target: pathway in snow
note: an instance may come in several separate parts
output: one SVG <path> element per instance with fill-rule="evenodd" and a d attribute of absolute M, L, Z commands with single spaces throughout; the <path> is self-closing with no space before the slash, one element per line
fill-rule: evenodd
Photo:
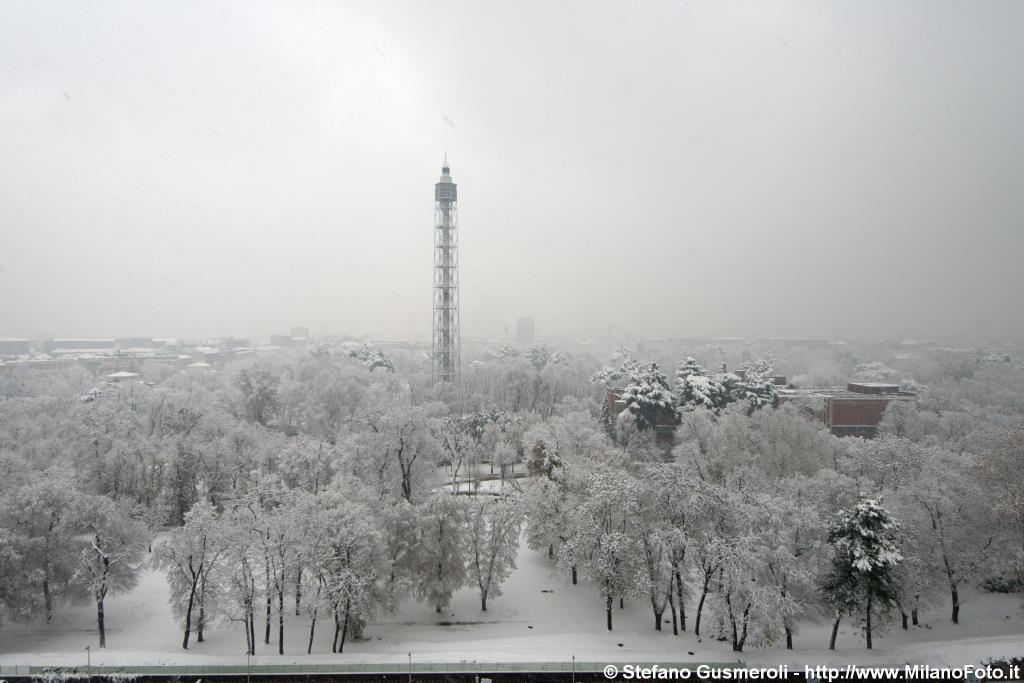
<path fill-rule="evenodd" d="M 848 619 L 841 630 L 836 653 L 826 649 L 830 624 L 804 622 L 795 638 L 795 651 L 788 652 L 778 645 L 767 650 L 750 647 L 738 657 L 726 643 L 705 638 L 700 643 L 690 632 L 673 637 L 667 613 L 662 633 L 654 632 L 649 604 L 639 597 L 627 603 L 625 610 L 614 609 L 614 632 L 606 631 L 603 605 L 595 589 L 584 584 L 573 586 L 544 555 L 522 549 L 518 568 L 504 585 L 504 595 L 488 599 L 488 612 L 480 612 L 477 592 L 466 588 L 455 595 L 450 608 L 438 616 L 433 608 L 408 600 L 393 614 L 382 615 L 367 627 L 364 640 L 347 643 L 343 655 L 329 653 L 333 628 L 329 621 L 319 623 L 312 656 L 305 655 L 309 618 L 287 615 L 284 657 L 277 655 L 275 620 L 270 646 L 262 644 L 262 620 L 257 620 L 258 647 L 253 663 L 405 662 L 409 653 L 419 662 L 568 661 L 574 654 L 579 661 L 735 662 L 738 658 L 748 664 L 884 664 L 925 663 L 937 666 L 980 662 L 995 657 L 1024 656 L 1024 622 L 1018 597 L 982 594 L 971 597 L 962 608 L 960 626 L 951 625 L 946 605 L 925 612 L 921 627 L 904 632 L 895 624 L 875 639 L 875 651 L 866 652 L 854 619 Z M 193 643 L 187 652 L 180 648 L 182 633 L 170 614 L 167 584 L 161 574 L 148 569 L 133 592 L 106 600 L 108 648 L 96 651 L 95 610 L 88 604 L 59 612 L 51 625 L 0 624 L 0 665 L 85 665 L 85 647 L 91 645 L 93 665 L 245 664 L 243 632 L 239 624 L 225 623 L 208 628 L 206 643 Z"/>

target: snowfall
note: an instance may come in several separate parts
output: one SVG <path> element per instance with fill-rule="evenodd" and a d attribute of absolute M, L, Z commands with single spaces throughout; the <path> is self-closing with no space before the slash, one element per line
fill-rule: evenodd
<path fill-rule="evenodd" d="M 960 625 L 950 623 L 948 603 L 923 612 L 920 626 L 903 631 L 896 622 L 874 637 L 874 649 L 867 652 L 856 619 L 843 620 L 835 652 L 826 649 L 831 625 L 826 617 L 801 623 L 790 652 L 780 643 L 767 650 L 748 646 L 743 653 L 732 653 L 730 644 L 706 636 L 699 640 L 689 631 L 673 637 L 670 616 L 666 613 L 662 632 L 654 631 L 649 603 L 638 597 L 614 609 L 614 632 L 606 631 L 604 608 L 596 590 L 585 584 L 574 586 L 544 555 L 522 548 L 517 568 L 503 586 L 503 595 L 488 599 L 488 611 L 481 612 L 477 593 L 467 588 L 454 595 L 450 608 L 438 615 L 433 608 L 410 600 L 393 613 L 380 616 L 367 625 L 363 640 L 346 642 L 342 655 L 329 652 L 334 629 L 329 619 L 318 623 L 312 656 L 306 654 L 309 619 L 289 614 L 285 634 L 285 655 L 277 655 L 275 614 L 270 645 L 262 644 L 263 624 L 257 620 L 257 652 L 250 663 L 350 664 L 424 662 L 568 662 L 573 655 L 577 661 L 625 663 L 738 663 L 752 666 L 857 664 L 871 666 L 915 664 L 953 667 L 1024 656 L 1024 619 L 1019 596 L 974 593 L 962 604 Z M 92 666 L 193 665 L 246 665 L 243 631 L 237 622 L 208 626 L 203 643 L 191 642 L 188 651 L 181 649 L 182 632 L 172 616 L 164 574 L 147 568 L 133 591 L 106 599 L 107 648 L 98 650 L 95 608 L 85 605 L 59 611 L 50 625 L 6 623 L 0 625 L 0 666 L 84 666 L 89 645 Z M 688 605 L 688 625 L 692 625 L 693 605 Z"/>

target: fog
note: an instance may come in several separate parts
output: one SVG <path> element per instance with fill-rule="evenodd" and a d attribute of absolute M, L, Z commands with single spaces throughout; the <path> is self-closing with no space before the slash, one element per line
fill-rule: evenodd
<path fill-rule="evenodd" d="M 1024 250 L 1022 92 L 1024 4 L 1013 2 L 743 2 L 737 3 L 473 2 L 10 2 L 0 3 L 0 335 L 268 335 L 301 324 L 313 332 L 430 339 L 434 186 L 445 154 L 458 184 L 463 335 L 502 337 L 521 315 L 535 318 L 539 336 L 598 337 L 611 328 L 640 336 L 759 335 L 851 337 L 1007 338 L 1024 335 L 1018 262 Z"/>

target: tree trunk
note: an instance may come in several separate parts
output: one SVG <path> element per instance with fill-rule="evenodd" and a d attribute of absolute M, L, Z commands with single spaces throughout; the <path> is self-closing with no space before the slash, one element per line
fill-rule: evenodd
<path fill-rule="evenodd" d="M 655 624 L 655 628 L 658 632 L 662 630 L 662 621 L 663 611 L 664 610 L 660 611 L 654 610 Z"/>
<path fill-rule="evenodd" d="M 346 599 L 344 622 L 341 634 L 340 646 L 337 652 L 342 654 L 347 634 L 350 616 L 350 599 Z"/>
<path fill-rule="evenodd" d="M 730 594 L 726 592 L 726 601 L 731 633 L 732 649 L 734 652 L 738 652 L 742 651 L 739 641 L 738 632 L 734 613 L 733 613 Z"/>
<path fill-rule="evenodd" d="M 284 655 L 284 614 L 283 610 L 284 596 L 284 591 L 283 587 L 278 593 L 279 603 L 278 608 L 279 642 L 278 649 L 279 655 Z"/>
<path fill-rule="evenodd" d="M 243 617 L 242 623 L 245 634 L 246 644 L 246 650 L 247 654 L 251 654 L 252 648 L 252 644 L 250 638 L 250 633 L 248 619 Z"/>
<path fill-rule="evenodd" d="M 269 584 L 267 587 L 265 623 L 265 638 L 264 643 L 268 646 L 270 643 L 271 620 L 272 608 L 272 593 Z M 269 576 L 269 563 L 268 565 L 268 578 Z M 269 583 L 269 577 L 268 579 L 268 585 Z"/>
<path fill-rule="evenodd" d="M 956 581 L 951 581 L 950 584 L 952 603 L 952 624 L 959 624 L 959 611 L 960 607 L 958 593 L 958 587 Z"/>
<path fill-rule="evenodd" d="M 681 576 L 681 572 L 677 570 L 675 573 L 676 593 L 678 602 L 678 609 L 679 613 L 680 629 L 682 632 L 686 632 L 686 619 L 683 586 Z"/>
<path fill-rule="evenodd" d="M 554 559 L 553 543 L 550 543 L 549 546 L 548 551 L 548 555 L 549 559 Z"/>
<path fill-rule="evenodd" d="M 900 615 L 901 613 L 901 626 L 903 630 L 908 630 L 908 614 L 904 611 L 901 610 Z"/>
<path fill-rule="evenodd" d="M 679 633 L 678 624 L 678 617 L 675 606 L 674 597 L 670 586 L 669 595 L 669 609 L 672 615 L 673 635 L 677 637 Z"/>
<path fill-rule="evenodd" d="M 737 652 L 742 652 L 744 647 L 746 638 L 748 634 L 749 616 L 751 605 L 748 601 L 742 616 L 742 631 Z"/>
<path fill-rule="evenodd" d="M 337 651 L 338 640 L 340 635 L 341 628 L 340 623 L 337 607 L 335 607 L 334 614 L 334 619 L 335 629 L 332 644 L 332 653 L 336 653 Z"/>
<path fill-rule="evenodd" d="M 613 598 L 609 597 L 606 600 L 606 608 L 607 630 L 612 632 L 612 616 Z"/>
<path fill-rule="evenodd" d="M 841 615 L 837 614 L 833 623 L 829 644 L 829 650 L 835 650 L 835 644 L 841 619 Z"/>
<path fill-rule="evenodd" d="M 195 595 L 196 591 L 196 581 L 194 577 L 190 591 L 187 607 L 185 614 L 185 620 L 184 633 L 182 645 L 183 649 L 187 649 L 188 647 L 191 629 L 191 621 Z"/>
<path fill-rule="evenodd" d="M 301 588 L 302 569 L 301 566 L 298 570 L 296 580 L 295 603 L 295 615 L 300 617 L 301 613 L 300 607 L 302 591 Z"/>
<path fill-rule="evenodd" d="M 866 637 L 866 649 L 872 649 L 871 615 L 871 594 L 868 590 L 867 600 L 866 617 L 866 625 L 865 629 Z"/>
<path fill-rule="evenodd" d="M 314 635 L 317 617 L 317 611 L 315 607 L 312 614 L 312 615 L 308 645 L 307 650 L 307 655 L 311 654 L 312 645 L 314 640 Z"/>
<path fill-rule="evenodd" d="M 572 565 L 572 583 L 573 585 L 577 585 L 577 570 L 576 565 Z"/>
<path fill-rule="evenodd" d="M 96 596 L 97 612 L 97 617 L 99 641 L 99 648 L 105 648 L 105 635 L 104 612 L 104 599 L 98 592 Z"/>
<path fill-rule="evenodd" d="M 711 574 L 706 574 L 702 589 L 701 596 L 697 607 L 694 630 L 694 634 L 699 637 L 700 635 L 700 626 L 702 611 L 708 591 L 711 577 Z"/>
<path fill-rule="evenodd" d="M 201 576 L 199 590 L 199 598 L 198 603 L 199 607 L 199 611 L 197 623 L 197 642 L 204 642 L 205 613 L 206 579 L 205 573 L 202 573 Z"/>
<path fill-rule="evenodd" d="M 919 625 L 919 620 L 918 609 L 916 606 L 911 609 L 911 621 L 912 625 L 917 626 Z"/>
<path fill-rule="evenodd" d="M 786 639 L 786 650 L 793 650 L 793 633 L 791 628 L 788 625 L 784 627 Z"/>
<path fill-rule="evenodd" d="M 53 614 L 52 597 L 49 585 L 48 576 L 44 576 L 43 585 L 44 600 L 46 616 L 46 623 L 51 623 Z M 48 572 L 49 568 L 47 564 L 44 571 Z"/>
<path fill-rule="evenodd" d="M 958 588 L 958 583 L 954 578 L 954 573 L 944 547 L 942 554 L 948 581 L 951 593 L 952 603 L 952 623 L 958 624 L 959 609 Z"/>
<path fill-rule="evenodd" d="M 620 610 L 623 609 L 624 609 L 624 598 L 620 596 L 619 602 L 619 606 Z"/>
<path fill-rule="evenodd" d="M 486 593 L 482 593 L 481 596 L 481 611 L 487 612 L 487 609 L 486 605 L 487 597 Z"/>
<path fill-rule="evenodd" d="M 248 607 L 248 625 L 250 636 L 250 654 L 255 655 L 255 622 L 253 606 L 250 604 Z"/>
<path fill-rule="evenodd" d="M 323 577 L 321 574 L 320 579 L 317 585 L 317 591 L 314 599 L 310 631 L 309 646 L 308 644 L 307 654 L 311 653 L 314 631 L 315 628 L 323 585 Z"/>

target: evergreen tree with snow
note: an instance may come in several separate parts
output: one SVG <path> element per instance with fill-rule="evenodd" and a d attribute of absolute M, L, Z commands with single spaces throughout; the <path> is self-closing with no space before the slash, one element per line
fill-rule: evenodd
<path fill-rule="evenodd" d="M 681 420 L 676 397 L 669 385 L 667 378 L 661 373 L 656 364 L 652 363 L 648 368 L 636 376 L 623 392 L 621 399 L 625 406 L 619 417 L 619 421 L 628 421 L 633 423 L 638 431 L 652 430 L 660 423 L 665 424 L 678 425 Z"/>
<path fill-rule="evenodd" d="M 769 406 L 774 406 L 777 396 L 777 392 L 774 382 L 774 371 L 769 360 L 764 358 L 760 358 L 752 363 L 744 365 L 743 379 L 740 385 L 739 400 L 746 401 L 746 411 L 748 415 L 759 409 Z"/>
<path fill-rule="evenodd" d="M 715 379 L 706 375 L 704 370 L 693 357 L 688 357 L 678 365 L 676 376 L 676 393 L 680 407 L 684 410 L 692 410 L 698 408 L 705 408 L 711 410 L 717 410 L 726 403 L 726 392 L 724 387 Z"/>
<path fill-rule="evenodd" d="M 840 511 L 830 528 L 828 540 L 834 549 L 833 566 L 823 582 L 822 590 L 827 602 L 835 608 L 836 618 L 833 627 L 831 649 L 834 649 L 834 639 L 841 616 L 860 608 L 864 609 L 865 618 L 864 629 L 867 650 L 872 648 L 872 615 L 886 612 L 900 596 L 896 580 L 896 569 L 903 559 L 898 549 L 898 523 L 878 501 L 873 499 L 862 499 L 853 509 Z"/>

